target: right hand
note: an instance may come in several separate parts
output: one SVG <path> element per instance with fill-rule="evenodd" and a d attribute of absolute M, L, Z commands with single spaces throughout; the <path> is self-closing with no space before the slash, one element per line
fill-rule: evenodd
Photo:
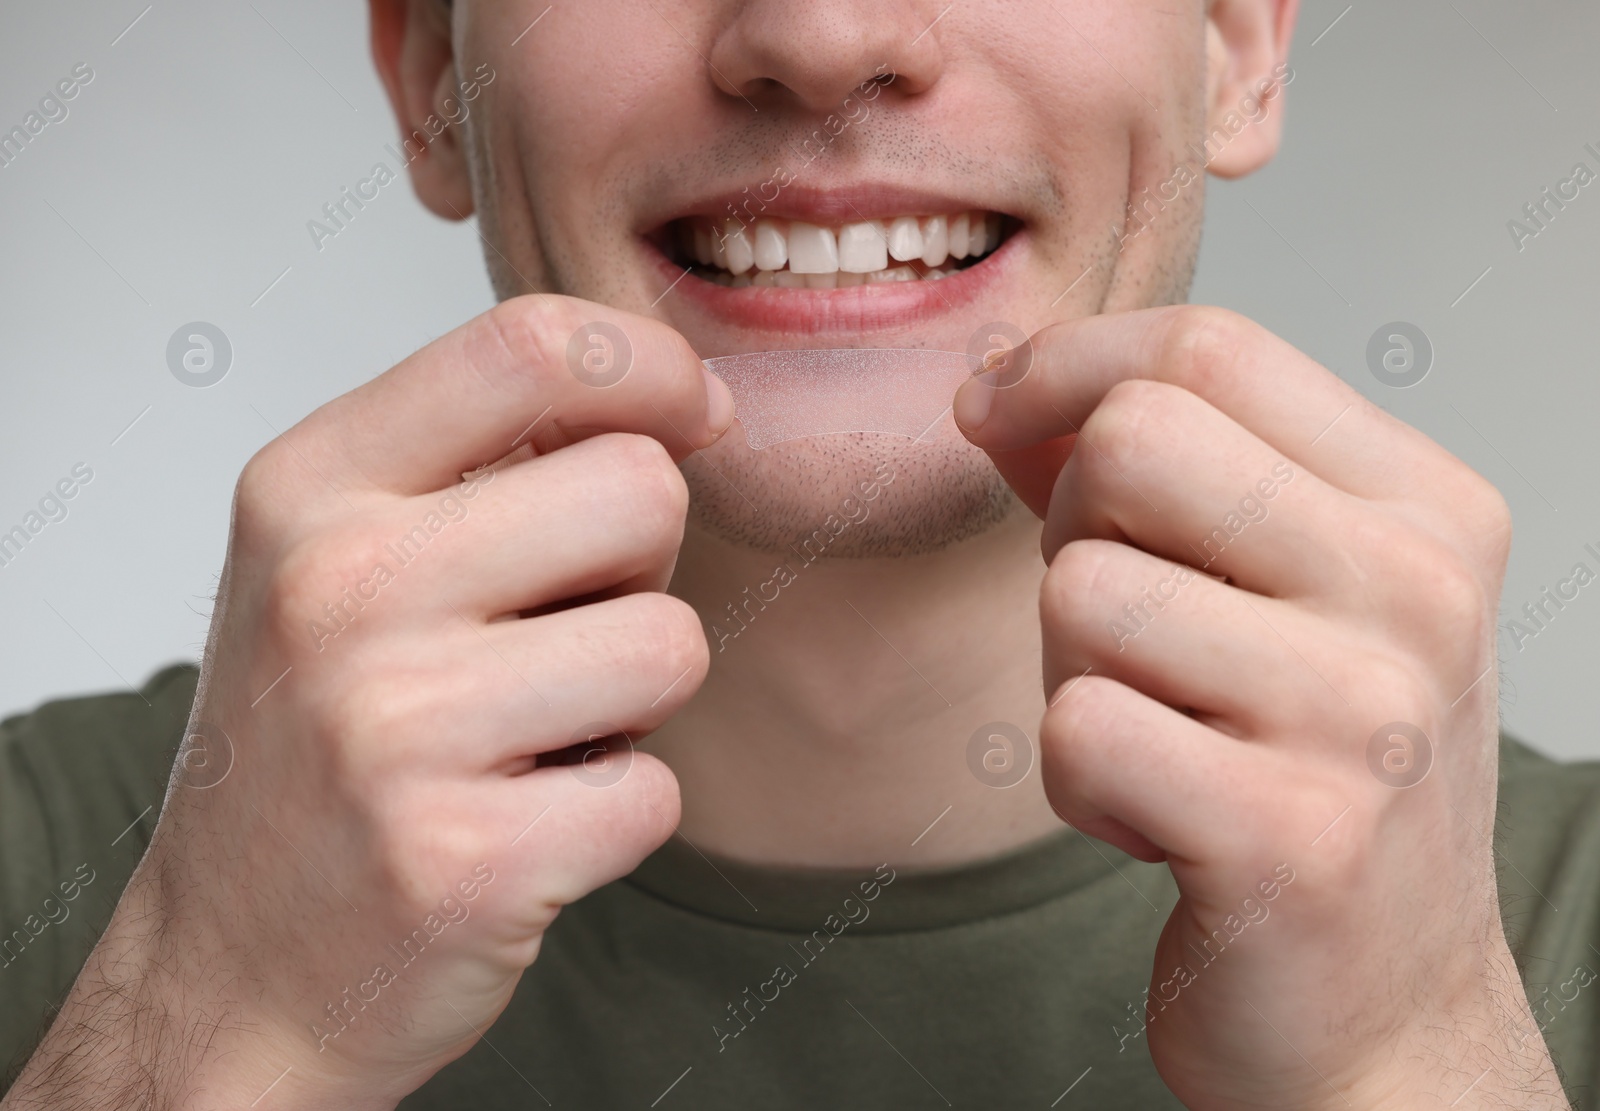
<path fill-rule="evenodd" d="M 659 726 L 694 694 L 708 670 L 708 647 L 694 610 L 664 593 L 682 540 L 688 492 L 674 462 L 715 441 L 732 420 L 732 400 L 678 334 L 656 322 L 568 298 L 530 296 L 506 302 L 309 417 L 251 459 L 238 485 L 232 535 L 189 735 L 206 723 L 231 737 L 235 763 L 219 784 L 219 752 L 181 753 L 153 841 L 114 919 L 86 976 L 138 976 L 169 1032 L 163 1070 L 185 1061 L 170 1107 L 246 1107 L 282 1075 L 261 1108 L 391 1106 L 469 1048 L 501 1012 L 560 907 L 627 873 L 668 837 L 679 819 L 678 785 L 665 765 L 623 743 L 587 766 L 536 765 L 538 756 L 620 730 L 633 739 Z M 588 385 L 568 368 L 568 337 L 591 320 L 623 327 L 633 347 L 633 366 L 612 386 Z M 532 444 L 536 457 L 488 472 L 516 443 Z M 94 986 L 80 979 L 68 1013 L 82 1017 Z M 215 1026 L 207 1051 L 195 1051 L 196 1037 Z"/>

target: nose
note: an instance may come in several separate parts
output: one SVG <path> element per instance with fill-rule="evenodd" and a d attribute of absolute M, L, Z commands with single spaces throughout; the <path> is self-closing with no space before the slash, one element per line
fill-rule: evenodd
<path fill-rule="evenodd" d="M 939 36 L 939 6 L 918 0 L 747 0 L 717 38 L 708 59 L 713 80 L 722 92 L 748 100 L 754 107 L 795 107 L 819 113 L 836 109 L 855 88 L 873 79 L 892 80 L 899 95 L 913 95 L 927 90 L 938 81 L 943 65 Z"/>

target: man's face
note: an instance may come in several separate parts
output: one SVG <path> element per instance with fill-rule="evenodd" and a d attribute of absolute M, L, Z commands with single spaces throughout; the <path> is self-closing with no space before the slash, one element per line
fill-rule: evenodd
<path fill-rule="evenodd" d="M 1204 175 L 1173 176 L 1179 164 L 1195 165 L 1216 106 L 1221 37 L 1200 0 L 927 0 L 591 0 L 546 11 L 543 1 L 457 2 L 453 22 L 456 78 L 486 62 L 495 75 L 466 123 L 474 197 L 498 294 L 558 292 L 657 317 L 680 331 L 703 357 L 781 348 L 904 347 L 966 351 L 998 321 L 1030 334 L 1053 320 L 1183 300 L 1198 247 Z M 991 464 L 946 421 L 922 443 L 875 434 L 832 435 L 750 452 L 736 430 L 687 466 L 699 525 L 726 538 L 773 550 L 815 527 L 880 461 L 911 480 L 889 484 L 869 523 L 842 538 L 839 553 L 893 554 L 939 547 L 996 523 L 1016 507 Z M 769 274 L 738 257 L 700 265 L 695 244 L 731 232 L 764 254 Z M 925 254 L 906 261 L 875 258 L 871 240 L 901 219 L 901 254 L 920 243 Z M 968 256 L 939 261 L 936 240 L 966 229 Z M 831 237 L 847 276 L 795 273 L 826 265 Z M 1147 188 L 1161 203 L 1128 213 Z"/>

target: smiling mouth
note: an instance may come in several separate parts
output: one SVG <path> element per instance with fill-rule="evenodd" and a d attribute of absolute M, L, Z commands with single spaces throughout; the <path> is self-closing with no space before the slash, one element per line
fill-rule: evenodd
<path fill-rule="evenodd" d="M 955 214 L 908 215 L 829 226 L 794 220 L 764 217 L 751 223 L 694 216 L 674 220 L 663 228 L 660 245 L 669 258 L 697 278 L 727 287 L 771 287 L 828 290 L 881 283 L 939 280 L 970 267 L 991 255 L 1019 225 L 1013 218 L 994 212 L 975 210 Z"/>

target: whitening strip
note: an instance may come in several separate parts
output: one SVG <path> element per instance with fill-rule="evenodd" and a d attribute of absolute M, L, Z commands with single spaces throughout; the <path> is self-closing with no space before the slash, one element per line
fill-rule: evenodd
<path fill-rule="evenodd" d="M 705 360 L 706 367 L 729 387 L 749 447 L 756 451 L 784 441 L 808 436 L 856 432 L 878 432 L 919 439 L 930 431 L 950 409 L 956 388 L 981 369 L 981 360 L 965 353 L 936 350 L 875 348 L 802 350 L 754 352 Z"/>

